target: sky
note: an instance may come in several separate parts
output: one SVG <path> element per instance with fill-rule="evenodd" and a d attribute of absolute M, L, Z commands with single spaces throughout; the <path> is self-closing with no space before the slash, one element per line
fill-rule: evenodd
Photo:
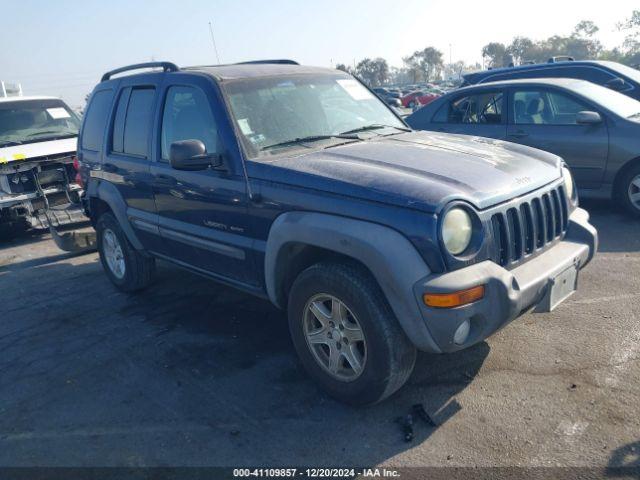
<path fill-rule="evenodd" d="M 638 0 L 595 1 L 591 0 L 537 0 L 529 2 L 494 0 L 341 0 L 146 0 L 1 0 L 3 24 L 0 34 L 0 81 L 21 82 L 25 95 L 59 95 L 74 107 L 83 106 L 85 95 L 91 91 L 104 71 L 129 64 L 153 60 L 167 60 L 183 66 L 218 63 L 209 31 L 209 21 L 212 25 L 220 62 L 227 63 L 253 59 L 290 58 L 304 64 L 330 66 L 340 63 L 352 64 L 365 57 L 384 57 L 392 66 L 402 66 L 402 57 L 432 45 L 445 53 L 445 61 L 481 62 L 481 47 L 491 41 L 509 43 L 517 34 L 539 40 L 555 34 L 569 34 L 580 20 L 592 20 L 601 28 L 598 37 L 608 49 L 619 45 L 625 36 L 616 30 L 616 23 L 629 17 L 633 9 L 639 7 Z"/>

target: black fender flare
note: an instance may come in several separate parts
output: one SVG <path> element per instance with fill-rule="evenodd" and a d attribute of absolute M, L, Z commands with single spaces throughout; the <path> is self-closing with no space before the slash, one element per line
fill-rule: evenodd
<path fill-rule="evenodd" d="M 379 224 L 334 215 L 311 212 L 288 212 L 279 216 L 272 224 L 266 244 L 265 259 L 265 283 L 268 296 L 275 305 L 283 308 L 279 283 L 282 277 L 281 273 L 287 260 L 282 253 L 287 251 L 286 245 L 290 243 L 300 243 L 322 248 L 353 258 L 367 267 L 378 283 L 407 336 L 419 349 L 438 353 L 440 350 L 434 341 L 422 317 L 413 288 L 416 283 L 432 272 L 409 240 L 397 231 Z"/>
<path fill-rule="evenodd" d="M 144 250 L 143 246 L 132 227 L 127 214 L 127 205 L 117 188 L 112 183 L 102 181 L 100 182 L 91 182 L 87 194 L 90 200 L 93 197 L 105 202 L 109 207 L 129 241 L 136 250 Z"/>

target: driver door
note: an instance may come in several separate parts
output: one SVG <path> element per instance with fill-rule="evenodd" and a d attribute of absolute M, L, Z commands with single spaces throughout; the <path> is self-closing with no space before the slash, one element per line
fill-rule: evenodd
<path fill-rule="evenodd" d="M 160 115 L 160 139 L 151 170 L 153 178 L 153 191 L 158 216 L 159 228 L 164 244 L 163 254 L 194 269 L 227 279 L 252 283 L 256 280 L 249 267 L 251 242 L 247 235 L 248 230 L 246 180 L 225 167 L 191 171 L 173 169 L 169 161 L 170 145 L 175 141 L 192 139 L 203 141 L 208 153 L 218 153 L 224 155 L 225 149 L 218 131 L 219 122 L 212 108 L 212 101 L 206 93 L 206 86 L 175 84 L 168 82 L 165 86 Z"/>

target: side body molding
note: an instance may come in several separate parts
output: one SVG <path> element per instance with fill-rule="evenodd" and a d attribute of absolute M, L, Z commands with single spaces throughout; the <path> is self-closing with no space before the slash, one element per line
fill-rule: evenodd
<path fill-rule="evenodd" d="M 90 198 L 94 197 L 98 198 L 108 204 L 125 234 L 136 250 L 143 250 L 143 246 L 132 227 L 127 214 L 127 206 L 119 191 L 113 184 L 104 181 L 94 182 L 89 183 L 89 188 L 86 195 Z"/>
<path fill-rule="evenodd" d="M 282 292 L 278 290 L 282 276 L 287 264 L 287 244 L 298 243 L 319 247 L 345 255 L 358 260 L 368 268 L 379 284 L 398 320 L 409 338 L 419 349 L 434 352 L 440 352 L 429 332 L 420 312 L 418 304 L 413 292 L 413 285 L 431 273 L 428 267 L 410 242 L 397 231 L 378 224 L 332 215 L 308 212 L 288 212 L 279 216 L 272 224 L 267 242 L 265 256 L 265 283 L 269 298 L 276 305 L 284 309 Z"/>

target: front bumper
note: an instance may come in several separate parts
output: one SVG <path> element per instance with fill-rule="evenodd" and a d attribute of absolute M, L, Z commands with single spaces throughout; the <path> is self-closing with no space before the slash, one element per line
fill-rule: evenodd
<path fill-rule="evenodd" d="M 491 261 L 486 261 L 448 273 L 428 276 L 414 285 L 414 295 L 418 303 L 423 319 L 432 338 L 442 352 L 451 352 L 466 348 L 483 340 L 516 318 L 539 305 L 548 293 L 552 279 L 562 272 L 573 266 L 579 270 L 588 264 L 596 252 L 598 239 L 596 230 L 589 222 L 589 215 L 584 209 L 576 209 L 571 215 L 566 235 L 562 240 L 538 256 L 515 268 L 508 270 Z M 474 287 L 479 285 L 485 285 L 485 296 L 480 300 L 470 304 L 448 309 L 427 307 L 422 300 L 423 293 L 450 293 Z M 466 321 L 470 322 L 469 336 L 460 345 L 453 341 L 455 331 Z"/>
<path fill-rule="evenodd" d="M 46 229 L 50 227 L 58 227 L 88 221 L 81 208 L 70 208 L 75 204 L 79 204 L 82 189 L 75 184 L 69 186 L 68 192 L 61 188 L 52 188 L 32 193 L 14 195 L 0 194 L 0 224 L 26 224 L 29 228 Z"/>

